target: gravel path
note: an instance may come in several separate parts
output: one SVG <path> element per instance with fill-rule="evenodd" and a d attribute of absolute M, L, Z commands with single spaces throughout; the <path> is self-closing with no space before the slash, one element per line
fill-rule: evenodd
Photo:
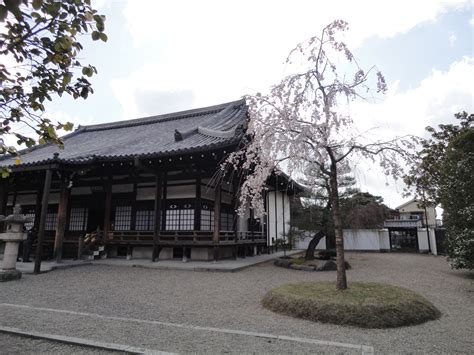
<path fill-rule="evenodd" d="M 123 354 L 123 353 L 108 351 L 101 351 L 94 349 L 66 344 L 38 339 L 32 339 L 23 337 L 0 333 L 0 345 L 1 343 L 0 353 L 5 354 L 22 354 L 22 355 L 43 353 L 54 354 L 76 354 L 81 355 L 104 354 Z"/>
<path fill-rule="evenodd" d="M 209 327 L 224 328 L 373 346 L 376 353 L 398 352 L 471 353 L 474 348 L 472 332 L 474 324 L 474 273 L 452 271 L 444 258 L 411 254 L 353 254 L 347 255 L 353 269 L 348 271 L 348 280 L 384 282 L 408 288 L 423 295 L 437 306 L 443 314 L 440 319 L 417 326 L 385 330 L 370 330 L 315 323 L 276 314 L 261 307 L 260 300 L 269 289 L 284 283 L 302 281 L 335 280 L 335 272 L 315 273 L 278 268 L 269 263 L 260 265 L 235 273 L 196 272 L 104 266 L 89 266 L 57 271 L 37 276 L 25 275 L 20 281 L 0 284 L 0 302 L 92 313 L 104 315 Z M 351 349 L 322 346 L 261 338 L 115 320 L 68 314 L 61 314 L 0 306 L 0 321 L 1 325 L 130 345 L 174 352 L 270 352 L 285 353 L 346 352 Z"/>

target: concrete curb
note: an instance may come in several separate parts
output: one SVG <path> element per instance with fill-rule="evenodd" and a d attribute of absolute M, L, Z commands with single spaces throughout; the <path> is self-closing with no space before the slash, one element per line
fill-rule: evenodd
<path fill-rule="evenodd" d="M 130 354 L 150 354 L 163 355 L 174 354 L 172 353 L 159 351 L 131 346 L 121 344 L 101 342 L 87 339 L 51 334 L 43 333 L 32 331 L 24 331 L 17 328 L 0 326 L 0 333 L 4 333 L 9 334 L 36 339 L 48 340 L 56 342 L 60 342 L 65 344 L 82 346 L 101 350 L 118 351 Z"/>
<path fill-rule="evenodd" d="M 41 270 L 41 274 L 56 270 L 68 269 L 70 268 L 83 266 L 92 265 L 92 263 L 87 261 L 83 262 L 74 264 L 61 264 L 45 266 L 42 266 Z M 29 275 L 34 274 L 34 270 L 22 270 L 21 268 L 17 270 L 19 270 L 24 274 L 25 274 Z"/>
<path fill-rule="evenodd" d="M 280 256 L 275 256 L 270 258 L 256 261 L 246 264 L 233 267 L 227 267 L 224 265 L 221 267 L 217 266 L 209 267 L 205 265 L 201 266 L 186 266 L 187 263 L 183 263 L 183 267 L 173 266 L 154 264 L 141 264 L 133 263 L 133 259 L 130 264 L 111 264 L 99 260 L 91 262 L 94 265 L 110 266 L 129 267 L 133 267 L 154 270 L 171 270 L 180 271 L 203 272 L 221 272 L 228 273 L 237 272 L 253 266 L 273 261 Z M 287 252 L 287 255 L 292 255 L 300 253 L 302 251 L 296 250 Z M 216 265 L 211 262 L 207 262 L 212 265 Z M 249 257 L 250 260 L 253 257 Z M 192 264 L 192 261 L 188 262 Z"/>

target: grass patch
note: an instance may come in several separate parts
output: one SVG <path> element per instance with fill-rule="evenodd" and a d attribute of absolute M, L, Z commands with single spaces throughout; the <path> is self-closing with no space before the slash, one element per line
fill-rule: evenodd
<path fill-rule="evenodd" d="M 291 258 L 290 262 L 292 263 L 290 264 L 304 265 L 306 262 L 307 261 L 303 258 Z"/>
<path fill-rule="evenodd" d="M 273 311 L 295 317 L 319 322 L 355 326 L 365 328 L 389 328 L 419 324 L 439 318 L 441 314 L 430 302 L 420 295 L 404 288 L 378 283 L 350 282 L 348 290 L 336 291 L 335 282 L 303 282 L 301 283 L 283 285 L 268 292 L 264 297 L 262 301 L 263 306 Z"/>

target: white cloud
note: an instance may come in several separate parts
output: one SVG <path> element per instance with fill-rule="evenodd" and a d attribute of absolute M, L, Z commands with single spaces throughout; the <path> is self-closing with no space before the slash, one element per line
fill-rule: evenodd
<path fill-rule="evenodd" d="M 157 102 L 164 99 L 163 92 L 170 103 L 165 109 L 171 111 L 190 108 L 209 105 L 236 99 L 243 95 L 266 89 L 280 79 L 285 73 L 283 62 L 289 50 L 298 42 L 316 34 L 325 25 L 337 17 L 347 20 L 351 28 L 347 40 L 353 49 L 371 37 L 389 38 L 408 31 L 424 22 L 435 21 L 442 14 L 455 8 L 470 5 L 468 0 L 377 1 L 373 0 L 325 2 L 323 7 L 319 1 L 258 1 L 242 0 L 233 6 L 221 1 L 187 1 L 159 2 L 151 1 L 137 3 L 128 0 L 123 13 L 136 50 L 159 47 L 158 60 L 148 59 L 125 78 L 118 78 L 111 83 L 113 91 L 121 105 L 125 118 L 162 113 L 163 105 L 153 106 L 153 102 L 140 103 L 136 96 L 138 92 L 147 97 L 157 94 Z M 400 92 L 398 81 L 393 82 L 385 99 L 381 103 L 352 105 L 351 110 L 355 115 L 361 131 L 379 126 L 376 138 L 393 137 L 394 133 L 423 135 L 425 126 L 452 121 L 454 113 L 464 109 L 473 113 L 473 100 L 474 64 L 472 58 L 465 58 L 452 64 L 447 71 L 435 70 L 417 86 L 409 83 L 412 89 Z M 378 168 L 361 162 L 357 174 L 361 188 L 383 196 L 388 204 L 393 207 L 403 203 L 403 185 L 381 175 Z"/>
<path fill-rule="evenodd" d="M 472 84 L 474 80 L 474 58 L 464 58 L 451 64 L 447 72 L 433 69 L 430 75 L 420 82 L 418 87 L 402 92 L 396 91 L 397 81 L 392 85 L 384 101 L 377 104 L 371 104 L 367 103 L 352 105 L 352 112 L 360 130 L 364 131 L 373 127 L 378 127 L 373 133 L 372 139 L 388 139 L 393 138 L 395 134 L 400 135 L 405 135 L 409 134 L 421 136 L 426 135 L 425 126 L 436 126 L 442 123 L 455 123 L 454 113 L 462 111 L 474 112 L 474 88 Z M 396 183 L 382 175 L 377 167 L 361 162 L 356 172 L 361 188 L 382 195 L 391 207 L 401 204 L 404 200 L 401 194 L 404 185 L 400 182 Z M 386 186 L 387 182 L 391 186 Z"/>
<path fill-rule="evenodd" d="M 451 48 L 454 47 L 455 43 L 457 39 L 456 35 L 452 33 L 451 35 L 450 33 L 449 39 L 448 37 L 449 43 Z"/>
<path fill-rule="evenodd" d="M 158 60 L 149 59 L 126 78 L 118 78 L 112 82 L 112 89 L 123 107 L 125 119 L 150 113 L 139 106 L 134 97 L 138 90 L 181 92 L 193 91 L 194 95 L 193 106 L 197 107 L 235 99 L 243 95 L 267 89 L 272 84 L 276 83 L 285 73 L 283 62 L 288 52 L 297 43 L 318 33 L 322 27 L 337 18 L 346 19 L 350 25 L 350 30 L 346 38 L 353 49 L 372 36 L 387 38 L 406 31 L 425 21 L 433 21 L 441 14 L 454 7 L 466 5 L 467 0 L 445 0 L 397 1 L 390 2 L 373 0 L 325 2 L 324 6 L 314 1 L 259 1 L 241 0 L 234 4 L 215 0 L 163 2 L 148 0 L 137 5 L 136 1 L 127 1 L 123 13 L 136 50 L 158 48 Z M 189 102 L 185 99 L 179 109 L 186 109 Z"/>

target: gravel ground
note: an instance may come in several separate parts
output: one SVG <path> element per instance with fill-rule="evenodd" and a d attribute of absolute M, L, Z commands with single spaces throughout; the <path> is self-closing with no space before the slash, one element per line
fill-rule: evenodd
<path fill-rule="evenodd" d="M 57 271 L 36 276 L 26 275 L 19 281 L 0 284 L 0 302 L 92 313 L 110 316 L 153 320 L 199 326 L 242 330 L 373 346 L 376 353 L 400 352 L 405 353 L 472 353 L 474 346 L 472 331 L 474 324 L 474 273 L 452 271 L 444 258 L 413 254 L 366 254 L 348 253 L 347 259 L 354 268 L 348 271 L 349 286 L 351 280 L 383 282 L 408 288 L 425 296 L 443 313 L 441 319 L 416 326 L 384 330 L 371 330 L 308 322 L 276 314 L 261 307 L 260 301 L 267 290 L 284 283 L 302 281 L 335 280 L 335 272 L 307 272 L 278 268 L 269 263 L 256 266 L 236 273 L 196 272 L 104 266 L 89 266 Z M 198 352 L 309 353 L 345 353 L 348 349 L 261 338 L 123 321 L 0 306 L 0 324 L 19 328 L 130 345 L 180 353 Z"/>
<path fill-rule="evenodd" d="M 0 333 L 0 342 L 1 346 L 0 351 L 1 354 L 23 354 L 21 355 L 30 354 L 46 353 L 51 354 L 78 354 L 82 355 L 103 354 L 123 354 L 123 353 L 108 351 L 101 351 L 94 349 L 66 344 L 38 339 L 32 339 L 23 337 Z"/>

